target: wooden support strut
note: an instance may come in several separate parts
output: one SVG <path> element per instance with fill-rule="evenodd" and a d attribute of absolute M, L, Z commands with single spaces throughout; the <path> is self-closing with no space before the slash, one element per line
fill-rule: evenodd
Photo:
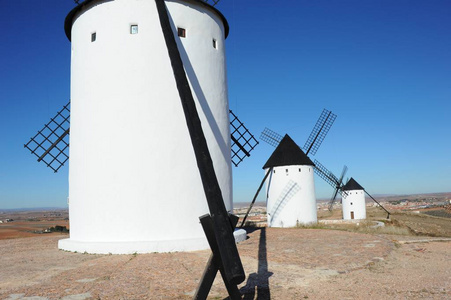
<path fill-rule="evenodd" d="M 245 274 L 235 242 L 227 211 L 225 207 L 221 190 L 215 172 L 213 164 L 192 93 L 174 35 L 171 25 L 168 13 L 164 0 L 155 0 L 162 30 L 166 44 L 174 75 L 190 136 L 203 186 L 210 212 L 215 236 L 227 281 L 233 284 L 239 284 L 245 280 Z"/>
<path fill-rule="evenodd" d="M 226 278 L 224 269 L 214 232 L 213 224 L 211 216 L 207 214 L 202 216 L 199 218 L 211 249 L 212 253 L 209 259 L 193 299 L 198 300 L 202 300 L 207 299 L 210 290 L 219 269 L 222 277 L 231 300 L 241 299 L 241 294 L 237 286 L 229 282 Z M 232 229 L 234 229 L 239 219 L 237 216 L 229 214 Z"/>

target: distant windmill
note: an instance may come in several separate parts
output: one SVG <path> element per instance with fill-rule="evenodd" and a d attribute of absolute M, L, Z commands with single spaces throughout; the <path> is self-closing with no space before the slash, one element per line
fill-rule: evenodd
<path fill-rule="evenodd" d="M 72 45 L 71 62 L 71 101 L 34 136 L 24 145 L 28 150 L 55 172 L 70 161 L 69 186 L 70 238 L 59 242 L 59 248 L 73 251 L 95 253 L 119 253 L 179 251 L 209 248 L 198 220 L 199 216 L 207 213 L 210 208 L 205 185 L 218 183 L 222 197 L 218 197 L 228 211 L 232 209 L 232 164 L 238 166 L 259 143 L 233 112 L 228 110 L 225 57 L 225 42 L 229 29 L 227 19 L 213 6 L 219 1 L 114 1 L 86 0 L 79 3 L 66 17 L 64 26 L 66 35 Z M 201 140 L 194 138 L 191 129 L 199 124 Z M 201 164 L 208 165 L 209 183 L 201 170 Z M 198 150 L 196 142 L 209 151 L 208 157 Z M 169 15 L 172 23 L 164 24 L 162 15 Z M 190 83 L 180 84 L 177 80 L 183 77 Z M 169 45 L 167 37 L 175 39 L 175 43 Z M 188 105 L 186 86 L 191 94 Z M 175 61 L 183 66 L 175 69 Z"/>
<path fill-rule="evenodd" d="M 261 134 L 260 139 L 277 148 L 263 168 L 265 169 L 265 175 L 258 189 L 242 222 L 241 227 L 245 224 L 246 219 L 265 181 L 267 184 L 267 202 L 268 224 L 270 226 L 295 226 L 297 221 L 300 224 L 305 224 L 317 221 L 316 210 L 316 198 L 314 192 L 314 186 L 313 173 L 314 163 L 308 158 L 308 154 L 315 155 L 320 146 L 337 117 L 331 111 L 324 109 L 319 118 L 304 146 L 305 154 L 300 148 L 288 135 L 283 136 L 267 128 Z M 299 186 L 299 190 L 303 192 L 298 194 L 297 199 L 286 192 L 291 190 L 286 188 L 291 182 L 286 180 L 292 176 L 296 176 L 295 183 Z M 274 210 L 274 205 L 280 210 L 287 211 L 285 217 L 280 217 L 276 225 L 274 218 L 271 214 L 277 212 L 278 217 L 284 213 Z M 273 156 L 278 158 L 277 164 L 273 163 Z M 295 172 L 302 173 L 302 180 Z M 275 199 L 282 199 L 275 202 Z M 311 174 L 306 176 L 306 172 Z M 281 204 L 276 205 L 281 200 Z"/>
<path fill-rule="evenodd" d="M 387 220 L 390 216 L 390 212 L 386 209 L 373 197 L 354 179 L 352 178 L 341 188 L 344 192 L 342 200 L 343 219 L 347 220 L 352 219 L 366 219 L 366 214 L 365 193 L 387 213 Z"/>
<path fill-rule="evenodd" d="M 351 177 L 351 178 L 341 189 L 347 193 L 343 195 L 342 202 L 342 206 L 343 218 L 344 220 L 357 219 L 366 219 L 366 208 L 365 199 L 364 188 L 359 184 Z"/>

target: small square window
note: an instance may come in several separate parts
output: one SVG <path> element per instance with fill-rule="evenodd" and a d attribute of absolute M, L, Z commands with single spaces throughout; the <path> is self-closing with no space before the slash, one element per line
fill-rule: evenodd
<path fill-rule="evenodd" d="M 181 37 L 185 38 L 186 36 L 186 30 L 183 28 L 179 28 L 177 29 L 178 31 L 178 36 Z"/>
<path fill-rule="evenodd" d="M 213 46 L 216 50 L 217 48 L 217 43 L 216 39 L 214 39 L 212 40 L 213 44 Z"/>
<path fill-rule="evenodd" d="M 138 25 L 131 25 L 130 28 L 130 34 L 137 34 L 138 32 Z"/>
<path fill-rule="evenodd" d="M 95 32 L 91 34 L 91 42 L 97 41 L 96 40 L 96 32 Z"/>

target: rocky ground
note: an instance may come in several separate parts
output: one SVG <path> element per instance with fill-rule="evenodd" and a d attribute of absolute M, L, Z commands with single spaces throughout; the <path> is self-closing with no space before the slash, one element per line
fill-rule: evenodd
<path fill-rule="evenodd" d="M 441 238 L 434 238 L 357 233 L 333 230 L 295 228 L 291 229 L 259 228 L 249 231 L 249 239 L 239 244 L 238 247 L 247 277 L 245 282 L 239 286 L 244 299 L 451 299 L 451 242 Z M 30 299 L 34 300 L 59 299 L 191 299 L 210 254 L 208 250 L 185 253 L 160 253 L 129 255 L 96 255 L 65 252 L 57 249 L 57 239 L 65 236 L 43 236 L 0 241 L 0 299 Z M 221 281 L 218 277 L 210 294 L 210 299 L 223 299 L 228 295 Z"/>

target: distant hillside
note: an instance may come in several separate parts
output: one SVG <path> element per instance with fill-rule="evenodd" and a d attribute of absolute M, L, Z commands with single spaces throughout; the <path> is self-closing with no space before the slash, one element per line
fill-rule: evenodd
<path fill-rule="evenodd" d="M 402 199 L 412 200 L 423 199 L 444 200 L 451 199 L 451 192 L 446 192 L 444 193 L 434 193 L 412 194 L 373 194 L 372 196 L 379 201 L 394 201 Z M 244 207 L 249 206 L 250 202 L 234 202 L 234 208 L 240 208 Z M 330 198 L 319 198 L 316 202 L 326 202 L 330 201 Z M 261 202 L 257 202 L 253 205 L 265 206 L 267 202 L 262 201 Z M 366 196 L 366 200 L 369 202 L 373 202 L 370 198 Z M 342 198 L 338 195 L 337 199 Z"/>
<path fill-rule="evenodd" d="M 29 211 L 55 211 L 66 210 L 69 208 L 65 207 L 38 207 L 34 208 L 24 208 L 6 209 L 1 209 L 0 207 L 0 213 L 20 212 Z"/>
<path fill-rule="evenodd" d="M 251 202 L 234 202 L 233 206 L 235 207 L 233 208 L 238 208 L 249 207 L 250 203 Z M 266 206 L 266 202 L 262 201 L 258 201 L 254 203 L 254 206 Z"/>

